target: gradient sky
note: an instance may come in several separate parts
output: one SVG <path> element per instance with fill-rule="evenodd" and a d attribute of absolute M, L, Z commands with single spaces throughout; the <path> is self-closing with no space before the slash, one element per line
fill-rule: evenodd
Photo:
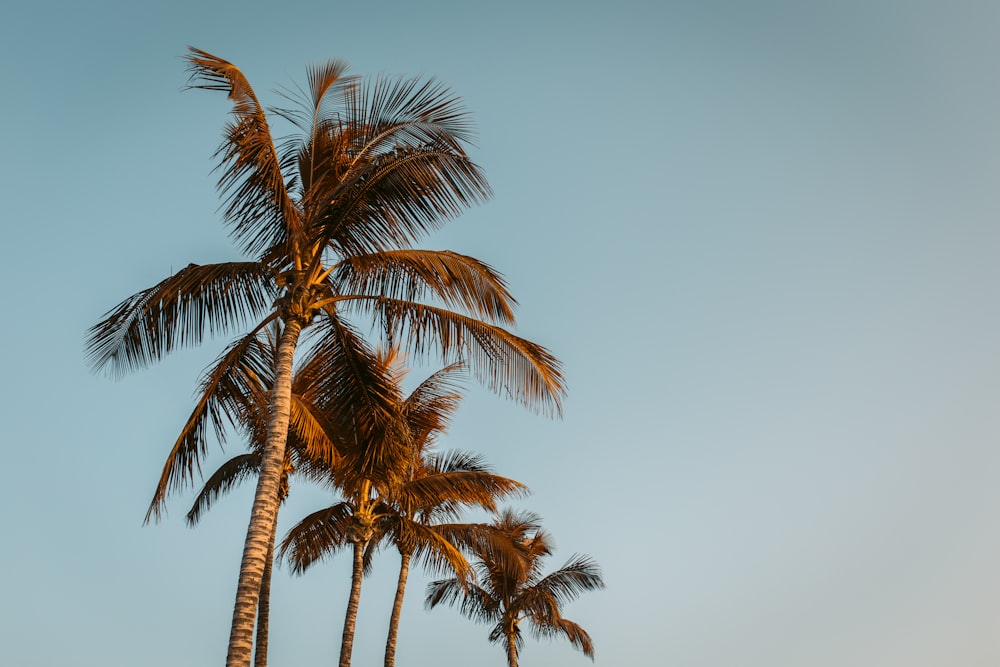
<path fill-rule="evenodd" d="M 594 636 L 598 664 L 692 667 L 996 667 L 1000 662 L 1000 354 L 1000 75 L 1000 4 L 909 0 L 586 2 L 134 2 L 22 2 L 4 9 L 0 37 L 4 324 L 0 331 L 5 479 L 0 488 L 0 572 L 0 663 L 22 667 L 222 665 L 252 489 L 220 501 L 196 530 L 182 523 L 192 494 L 174 497 L 166 521 L 143 528 L 142 519 L 167 450 L 190 409 L 197 376 L 226 341 L 182 353 L 120 382 L 91 374 L 83 361 L 83 332 L 120 300 L 186 265 L 234 258 L 218 212 L 211 158 L 228 110 L 224 95 L 181 91 L 185 47 L 192 44 L 237 63 L 267 102 L 277 86 L 303 80 L 304 65 L 340 56 L 358 73 L 434 74 L 462 96 L 480 128 L 475 155 L 497 193 L 425 244 L 475 255 L 504 271 L 521 303 L 519 333 L 550 347 L 565 362 L 571 389 L 563 421 L 548 421 L 481 390 L 472 391 L 443 446 L 476 450 L 536 492 L 519 505 L 542 514 L 559 547 L 553 567 L 580 551 L 601 562 L 609 589 L 585 596 L 565 610 Z M 275 573 L 271 646 L 274 665 L 321 665 L 335 661 L 348 586 L 348 561 L 342 557 L 297 578 Z M 400 665 L 503 666 L 503 651 L 453 609 L 422 609 L 423 574 L 412 577 L 399 639 Z M 388 551 L 363 592 L 354 664 L 380 664 L 397 559 Z M 565 642 L 528 642 L 521 663 L 557 667 L 589 664 Z M 320 492 L 295 487 L 279 529 L 328 501 Z"/>

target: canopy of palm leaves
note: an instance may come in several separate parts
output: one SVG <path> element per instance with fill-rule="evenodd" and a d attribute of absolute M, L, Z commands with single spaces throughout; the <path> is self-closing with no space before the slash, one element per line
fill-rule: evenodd
<path fill-rule="evenodd" d="M 603 588 L 604 584 L 597 564 L 587 556 L 573 556 L 562 568 L 544 575 L 544 559 L 552 553 L 552 539 L 541 527 L 540 518 L 531 512 L 518 513 L 508 510 L 499 516 L 493 524 L 494 528 L 506 537 L 506 549 L 486 544 L 475 549 L 477 559 L 474 565 L 477 577 L 476 583 L 468 584 L 456 577 L 434 581 L 428 585 L 426 603 L 430 609 L 440 604 L 458 605 L 462 614 L 474 620 L 492 625 L 489 641 L 502 643 L 507 651 L 510 667 L 516 667 L 518 652 L 523 642 L 521 624 L 526 623 L 534 636 L 548 638 L 563 636 L 586 655 L 593 658 L 593 644 L 587 632 L 577 624 L 562 616 L 562 607 L 585 591 Z"/>

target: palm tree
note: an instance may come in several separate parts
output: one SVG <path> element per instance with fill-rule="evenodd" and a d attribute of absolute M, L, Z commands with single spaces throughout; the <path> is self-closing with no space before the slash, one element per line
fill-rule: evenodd
<path fill-rule="evenodd" d="M 446 431 L 451 417 L 457 409 L 461 398 L 460 387 L 451 381 L 462 368 L 458 365 L 452 365 L 431 375 L 408 396 L 401 407 L 412 437 L 407 477 L 408 483 L 393 500 L 394 511 L 383 524 L 384 534 L 374 544 L 392 543 L 400 554 L 400 567 L 387 636 L 384 661 L 385 667 L 394 667 L 399 623 L 411 559 L 416 555 L 425 557 L 424 566 L 451 566 L 457 576 L 466 577 L 467 568 L 463 558 L 458 568 L 448 561 L 434 562 L 427 557 L 435 552 L 426 548 L 421 536 L 426 528 L 442 537 L 450 544 L 464 549 L 492 538 L 486 526 L 476 523 L 445 523 L 458 519 L 464 502 L 484 492 L 489 501 L 483 505 L 493 512 L 493 501 L 508 493 L 505 478 L 497 478 L 479 456 L 464 452 L 434 453 L 433 449 L 439 436 Z M 443 493 L 434 487 L 441 487 L 443 482 L 466 485 L 447 490 Z M 518 485 L 517 490 L 527 491 Z"/>
<path fill-rule="evenodd" d="M 187 57 L 191 73 L 190 87 L 226 92 L 232 104 L 232 118 L 218 152 L 225 218 L 247 261 L 192 265 L 123 301 L 90 330 L 86 346 L 91 365 L 120 374 L 148 365 L 179 347 L 195 345 L 211 334 L 226 334 L 250 325 L 251 331 L 230 345 L 203 383 L 201 397 L 173 448 L 166 489 L 190 483 L 212 429 L 227 419 L 227 408 L 248 381 L 240 368 L 257 333 L 274 321 L 280 325 L 265 444 L 241 564 L 227 656 L 227 667 L 250 667 L 254 622 L 270 537 L 274 530 L 291 408 L 292 363 L 301 333 L 313 326 L 318 342 L 339 355 L 329 378 L 341 399 L 340 416 L 362 413 L 370 420 L 355 427 L 377 431 L 393 412 L 376 379 L 366 374 L 367 349 L 345 315 L 373 316 L 380 330 L 418 355 L 437 351 L 445 360 L 466 359 L 481 381 L 539 410 L 558 414 L 564 389 L 559 362 L 543 348 L 509 333 L 515 302 L 499 275 L 486 264 L 454 252 L 417 250 L 411 244 L 490 193 L 484 176 L 463 150 L 471 135 L 468 117 L 448 90 L 432 81 L 378 79 L 366 83 L 345 76 L 346 65 L 339 60 L 308 69 L 308 89 L 288 96 L 299 100 L 299 109 L 273 109 L 270 114 L 291 121 L 302 134 L 277 146 L 271 135 L 269 117 L 243 73 L 228 61 L 193 48 Z M 152 515 L 158 518 L 163 498 L 155 499 Z"/>
<path fill-rule="evenodd" d="M 416 557 L 435 568 L 450 568 L 463 581 L 470 573 L 469 566 L 456 543 L 475 541 L 483 531 L 461 524 L 431 525 L 431 517 L 456 516 L 459 507 L 473 505 L 492 510 L 496 499 L 525 491 L 521 483 L 492 474 L 478 457 L 459 453 L 432 457 L 428 450 L 435 436 L 444 429 L 447 419 L 459 403 L 451 377 L 461 368 L 454 364 L 433 374 L 404 399 L 400 387 L 402 371 L 393 368 L 391 352 L 383 361 L 391 385 L 397 389 L 398 419 L 407 426 L 405 432 L 389 432 L 376 442 L 359 437 L 353 449 L 349 444 L 340 464 L 331 471 L 342 500 L 332 506 L 310 514 L 292 528 L 279 549 L 295 571 L 300 573 L 321 559 L 351 545 L 353 552 L 352 585 L 345 621 L 340 658 L 341 667 L 349 667 L 363 575 L 378 542 L 389 538 L 401 552 L 401 564 L 386 650 L 386 664 L 392 664 L 400 610 L 411 558 Z M 406 447 L 394 446 L 390 438 L 402 438 Z M 372 465 L 368 459 L 379 459 L 382 463 Z"/>
<path fill-rule="evenodd" d="M 577 624 L 562 616 L 562 607 L 584 591 L 603 588 L 604 584 L 597 564 L 587 556 L 574 556 L 560 569 L 547 575 L 542 575 L 542 562 L 552 551 L 551 537 L 541 529 L 540 518 L 532 513 L 516 513 L 506 510 L 492 525 L 506 535 L 512 549 L 478 548 L 475 568 L 479 582 L 470 585 L 457 578 L 437 580 L 428 585 L 426 603 L 430 609 L 442 603 L 451 604 L 459 603 L 461 613 L 475 620 L 492 624 L 489 641 L 504 643 L 509 667 L 517 667 L 519 649 L 523 641 L 520 626 L 526 620 L 535 636 L 548 638 L 563 635 L 576 647 L 593 660 L 593 644 L 588 634 Z"/>

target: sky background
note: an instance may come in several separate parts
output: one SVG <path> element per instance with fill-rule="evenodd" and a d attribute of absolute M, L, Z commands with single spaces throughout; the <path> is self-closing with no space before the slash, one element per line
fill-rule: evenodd
<path fill-rule="evenodd" d="M 518 333 L 551 348 L 565 363 L 570 389 L 562 421 L 545 419 L 473 388 L 443 447 L 479 450 L 500 472 L 529 484 L 535 494 L 516 505 L 542 514 L 558 545 L 552 567 L 581 551 L 602 564 L 608 590 L 586 595 L 565 610 L 594 637 L 598 664 L 692 667 L 994 667 L 1000 663 L 1000 354 L 1000 40 L 1000 4 L 911 0 L 618 2 L 182 2 L 24 2 L 4 8 L 0 28 L 0 196 L 3 226 L 0 428 L 5 473 L 0 489 L 0 663 L 19 667 L 221 665 L 224 659 L 251 487 L 226 497 L 192 530 L 183 523 L 192 493 L 173 497 L 165 521 L 141 525 L 163 459 L 192 406 L 197 375 L 225 344 L 221 339 L 119 381 L 90 373 L 83 358 L 83 333 L 120 300 L 186 265 L 236 258 L 217 211 L 212 156 L 229 108 L 223 95 L 182 91 L 187 44 L 237 63 L 267 103 L 276 87 L 303 80 L 306 64 L 346 58 L 356 74 L 436 75 L 464 99 L 480 130 L 475 156 L 496 195 L 428 239 L 425 246 L 469 253 L 502 270 L 520 301 Z M 339 557 L 300 577 L 275 572 L 270 662 L 275 665 L 330 665 L 336 658 L 349 580 L 347 559 Z M 398 665 L 503 666 L 504 652 L 454 609 L 423 610 L 425 575 L 414 573 L 402 617 Z M 387 551 L 363 592 L 354 664 L 380 664 L 398 558 Z M 565 667 L 588 664 L 567 642 L 528 642 L 521 664 Z M 299 484 L 282 513 L 279 530 L 330 501 L 322 493 Z M 236 441 L 206 462 L 212 467 L 241 450 Z"/>

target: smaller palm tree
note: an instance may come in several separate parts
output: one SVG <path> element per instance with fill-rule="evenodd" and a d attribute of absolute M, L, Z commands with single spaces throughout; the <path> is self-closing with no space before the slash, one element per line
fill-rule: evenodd
<path fill-rule="evenodd" d="M 486 541 L 473 549 L 478 560 L 473 564 L 479 582 L 470 585 L 456 577 L 434 581 L 427 588 L 426 607 L 432 608 L 442 603 L 452 605 L 458 603 L 462 614 L 477 621 L 492 624 L 489 641 L 504 643 L 509 667 L 517 667 L 519 651 L 523 641 L 520 625 L 526 621 L 534 636 L 541 638 L 566 637 L 573 646 L 592 659 L 594 654 L 591 638 L 583 628 L 562 616 L 562 607 L 583 592 L 603 588 L 604 584 L 598 565 L 588 556 L 575 555 L 560 569 L 547 575 L 542 574 L 543 561 L 553 550 L 552 538 L 541 527 L 540 517 L 534 513 L 505 510 L 491 525 L 508 539 L 504 549 Z"/>
<path fill-rule="evenodd" d="M 353 551 L 352 583 L 341 646 L 340 667 L 349 667 L 362 580 L 381 542 L 393 543 L 400 551 L 401 566 L 386 648 L 386 664 L 394 664 L 396 630 L 411 558 L 416 558 L 428 566 L 454 572 L 461 582 L 473 573 L 460 548 L 490 540 L 481 526 L 464 524 L 439 524 L 441 518 L 455 518 L 463 507 L 477 507 L 493 512 L 497 500 L 526 491 L 521 483 L 492 473 L 478 456 L 457 452 L 435 456 L 428 451 L 436 435 L 443 431 L 459 400 L 454 376 L 463 369 L 456 363 L 434 373 L 405 398 L 400 385 L 406 370 L 399 364 L 394 348 L 379 355 L 378 365 L 392 391 L 395 429 L 359 430 L 341 444 L 342 458 L 330 468 L 328 483 L 342 499 L 334 505 L 308 515 L 290 530 L 279 550 L 294 572 L 301 573 L 318 561 L 350 547 Z"/>

